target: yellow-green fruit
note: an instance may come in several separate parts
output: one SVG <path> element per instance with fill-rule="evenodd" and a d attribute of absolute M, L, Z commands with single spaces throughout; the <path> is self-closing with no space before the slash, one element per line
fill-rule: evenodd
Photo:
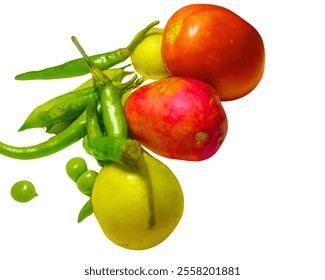
<path fill-rule="evenodd" d="M 133 66 L 137 72 L 145 78 L 157 80 L 170 76 L 168 72 L 165 68 L 161 56 L 161 49 L 163 29 L 157 28 L 152 28 L 146 35 L 145 37 L 134 50 L 131 55 L 131 59 Z"/>
<path fill-rule="evenodd" d="M 114 163 L 105 165 L 99 173 L 95 182 L 92 195 L 93 211 L 104 233 L 111 241 L 120 246 L 126 248 L 136 250 L 148 249 L 157 245 L 166 239 L 172 232 L 179 222 L 183 214 L 184 200 L 182 189 L 176 177 L 168 167 L 150 155 L 144 153 L 144 158 L 147 165 L 151 181 L 151 188 L 143 177 L 133 170 Z"/>

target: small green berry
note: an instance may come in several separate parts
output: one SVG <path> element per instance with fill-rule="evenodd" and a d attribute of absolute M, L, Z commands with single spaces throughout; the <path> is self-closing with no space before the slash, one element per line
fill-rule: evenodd
<path fill-rule="evenodd" d="M 80 191 L 81 192 L 86 195 L 90 195 L 92 192 L 93 186 L 95 181 L 98 174 L 96 171 L 92 170 L 88 170 L 82 174 L 78 179 L 76 183 L 78 188 Z"/>
<path fill-rule="evenodd" d="M 79 157 L 74 157 L 67 162 L 66 167 L 66 172 L 69 177 L 74 181 L 76 182 L 81 175 L 88 169 L 86 161 L 83 158 Z"/>
<path fill-rule="evenodd" d="M 31 200 L 38 195 L 36 192 L 34 185 L 31 182 L 24 180 L 20 181 L 19 181 L 14 184 L 11 189 L 11 194 L 12 198 L 18 202 L 24 203 L 29 201 Z"/>

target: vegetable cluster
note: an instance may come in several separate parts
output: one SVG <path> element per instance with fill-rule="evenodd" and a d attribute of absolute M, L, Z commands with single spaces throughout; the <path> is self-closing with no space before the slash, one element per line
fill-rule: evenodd
<path fill-rule="evenodd" d="M 40 105 L 32 111 L 18 131 L 43 127 L 47 133 L 54 135 L 45 142 L 25 147 L 16 147 L 0 142 L 0 155 L 18 159 L 35 159 L 53 154 L 81 140 L 84 150 L 98 161 L 99 171 L 89 170 L 86 161 L 81 157 L 72 158 L 66 165 L 66 172 L 81 193 L 88 198 L 78 215 L 78 223 L 94 213 L 105 235 L 117 245 L 134 250 L 147 249 L 157 245 L 168 237 L 180 221 L 184 206 L 184 198 L 180 184 L 171 170 L 147 151 L 176 160 L 201 161 L 210 158 L 219 150 L 227 135 L 228 121 L 222 102 L 237 99 L 249 93 L 257 86 L 263 75 L 265 54 L 262 39 L 254 27 L 234 13 L 220 6 L 203 4 L 193 4 L 181 8 L 172 15 L 164 28 L 156 28 L 160 21 L 155 21 L 139 32 L 127 47 L 101 54 L 88 56 L 76 38 L 71 38 L 83 57 L 56 66 L 17 75 L 15 80 L 54 79 L 69 78 L 91 73 L 92 77 L 76 89 L 58 96 Z M 14 199 L 25 203 L 38 195 L 29 181 L 21 181 L 14 185 L 11 192 Z M 129 64 L 115 68 L 113 67 L 131 59 L 134 71 L 128 71 Z"/>

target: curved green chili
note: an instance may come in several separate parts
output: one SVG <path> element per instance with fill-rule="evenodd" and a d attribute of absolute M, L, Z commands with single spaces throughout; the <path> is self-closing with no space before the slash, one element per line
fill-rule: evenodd
<path fill-rule="evenodd" d="M 36 71 L 31 71 L 17 75 L 15 78 L 17 80 L 24 80 L 47 79 L 54 79 L 74 77 L 84 75 L 90 72 L 87 64 L 83 58 L 82 58 L 69 61 L 63 64 L 51 67 Z M 121 48 L 113 51 L 100 54 L 94 55 L 90 57 L 94 64 L 98 69 L 103 70 L 107 69 L 124 61 L 130 56 L 134 49 L 142 40 L 150 29 L 159 23 L 159 21 L 155 21 L 147 26 L 147 27 L 138 33 L 129 45 L 129 46 L 125 48 Z"/>
<path fill-rule="evenodd" d="M 71 145 L 79 140 L 86 135 L 87 131 L 86 124 L 86 109 L 71 125 L 60 133 L 56 135 L 44 142 L 35 145 L 24 147 L 16 147 L 5 144 L 0 141 L 0 154 L 11 158 L 28 160 L 26 159 L 34 159 L 44 157 L 55 153 Z"/>

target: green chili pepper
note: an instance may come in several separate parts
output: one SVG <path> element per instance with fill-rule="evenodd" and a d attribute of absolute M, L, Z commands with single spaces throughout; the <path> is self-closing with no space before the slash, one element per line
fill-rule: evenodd
<path fill-rule="evenodd" d="M 97 94 L 92 86 L 84 89 L 69 92 L 65 94 L 60 95 L 44 103 L 34 109 L 27 118 L 19 129 L 21 131 L 32 128 L 46 128 L 47 131 L 54 125 L 59 123 L 72 121 L 76 119 L 87 107 L 87 105 L 93 96 Z"/>
<path fill-rule="evenodd" d="M 25 121 L 21 128 L 18 130 L 21 131 L 30 128 L 46 128 L 46 133 L 58 134 L 70 125 L 78 114 L 80 112 L 87 107 L 87 104 L 92 97 L 97 94 L 92 86 L 92 90 L 89 89 L 89 96 L 85 95 L 78 99 L 78 95 L 87 94 L 83 92 L 78 93 L 77 90 L 69 93 L 73 96 L 66 99 L 64 98 L 54 98 L 39 106 L 40 108 L 36 108 Z M 142 77 L 138 79 L 136 74 L 130 80 L 123 84 L 116 82 L 113 83 L 117 88 L 119 94 L 123 105 L 127 97 L 131 94 L 133 90 L 139 87 L 145 80 Z M 101 105 L 99 102 L 98 106 L 98 110 L 101 111 Z M 56 113 L 59 109 L 60 114 Z M 70 101 L 73 104 L 69 104 Z"/>
<path fill-rule="evenodd" d="M 94 98 L 90 104 L 87 109 L 87 140 L 83 141 L 85 146 L 85 141 L 87 141 L 87 151 L 96 159 L 101 162 L 108 162 L 113 161 L 122 164 L 132 164 L 130 157 L 130 153 L 134 154 L 141 149 L 140 145 L 137 141 L 129 139 L 123 137 L 109 136 L 104 136 L 101 130 L 98 114 L 97 107 L 97 102 L 99 101 Z"/>
<path fill-rule="evenodd" d="M 103 162 L 112 161 L 122 163 L 122 146 L 126 144 L 130 140 L 123 138 L 112 136 L 104 136 L 100 126 L 98 113 L 97 108 L 98 99 L 94 98 L 89 105 L 87 109 L 87 114 L 86 118 L 87 122 L 87 152 L 89 153 L 96 159 Z"/>
<path fill-rule="evenodd" d="M 71 60 L 63 64 L 36 71 L 32 71 L 20 74 L 15 77 L 16 80 L 24 80 L 47 79 L 54 79 L 74 77 L 83 75 L 89 73 L 89 68 L 87 64 L 84 59 L 80 58 L 80 59 Z M 124 61 L 130 56 L 132 52 L 135 48 L 143 39 L 148 31 L 153 27 L 159 23 L 159 21 L 155 21 L 149 25 L 144 29 L 137 34 L 128 47 L 118 49 L 114 51 L 104 53 L 96 55 L 90 57 L 95 65 L 98 69 L 103 70 L 107 69 Z"/>
<path fill-rule="evenodd" d="M 35 145 L 24 147 L 16 147 L 5 144 L 0 141 L 0 154 L 9 157 L 19 159 L 34 159 L 44 157 L 55 153 L 67 147 L 76 142 L 85 136 L 87 132 L 86 123 L 86 109 L 71 125 L 60 133 L 56 135 L 44 142 Z"/>
<path fill-rule="evenodd" d="M 89 73 L 87 66 L 82 59 L 75 59 L 60 65 L 40 70 L 32 71 L 20 74 L 15 77 L 16 80 L 21 80 L 52 79 L 57 79 L 75 77 L 84 75 Z M 92 56 L 96 64 L 103 70 L 111 67 L 126 60 L 129 57 L 130 53 L 127 48 L 123 48 L 114 51 L 96 55 Z"/>
<path fill-rule="evenodd" d="M 88 104 L 93 97 L 98 94 L 92 85 L 86 88 L 80 87 L 81 88 L 58 96 L 50 100 L 49 100 L 35 108 L 30 114 L 19 129 L 19 131 L 34 128 L 45 128 L 48 133 L 53 133 L 57 134 L 68 126 L 74 120 L 87 108 Z M 120 77 L 124 74 L 120 73 L 118 80 L 112 84 L 117 87 L 119 95 L 123 95 L 124 91 L 128 90 L 131 88 L 138 87 L 139 83 L 135 74 L 130 80 L 125 83 L 120 83 Z M 126 73 L 129 75 L 130 71 Z M 116 76 L 114 80 L 117 80 Z"/>
<path fill-rule="evenodd" d="M 91 197 L 90 197 L 81 209 L 78 216 L 78 223 L 82 222 L 84 219 L 93 214 L 92 200 Z"/>
<path fill-rule="evenodd" d="M 97 90 L 99 94 L 102 108 L 102 118 L 105 128 L 107 136 L 111 136 L 123 138 L 127 138 L 128 132 L 128 127 L 125 116 L 123 106 L 120 100 L 118 92 L 114 86 L 115 85 L 108 85 L 104 86 L 100 86 Z"/>
<path fill-rule="evenodd" d="M 90 57 L 88 57 L 84 50 L 76 38 L 72 35 L 72 40 L 75 44 L 86 62 L 87 63 L 93 78 L 95 91 L 98 93 L 102 110 L 102 118 L 106 133 L 107 136 L 111 136 L 119 138 L 127 138 L 128 132 L 128 126 L 127 124 L 123 106 L 117 88 L 107 76 L 94 65 Z"/>
<path fill-rule="evenodd" d="M 99 96 L 99 101 L 95 96 L 92 100 L 87 109 L 87 140 L 83 143 L 87 142 L 87 151 L 100 162 L 109 162 L 113 161 L 118 163 L 130 165 L 135 165 L 138 161 L 142 154 L 142 146 L 135 140 L 127 139 L 127 129 L 128 129 L 122 103 L 115 87 L 106 75 L 95 67 L 75 37 L 71 38 L 88 64 L 93 77 L 94 87 Z M 99 122 L 97 106 L 98 101 L 100 103 L 102 108 L 101 113 L 105 130 L 105 137 L 103 134 Z"/>

